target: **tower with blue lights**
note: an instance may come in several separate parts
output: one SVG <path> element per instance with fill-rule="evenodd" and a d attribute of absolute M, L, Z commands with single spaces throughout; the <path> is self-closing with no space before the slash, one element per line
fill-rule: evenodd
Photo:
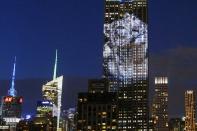
<path fill-rule="evenodd" d="M 12 77 L 11 86 L 9 92 L 8 90 L 8 95 L 14 97 L 17 95 L 17 91 L 15 89 L 15 81 L 16 67 L 16 57 L 15 57 L 13 70 Z"/>
<path fill-rule="evenodd" d="M 1 117 L 6 121 L 6 125 L 8 125 L 10 126 L 10 130 L 15 130 L 16 126 L 17 123 L 21 120 L 22 108 L 23 98 L 21 96 L 17 96 L 17 91 L 15 89 L 15 83 L 16 67 L 16 58 L 15 56 L 14 63 L 13 71 L 12 75 L 11 86 L 9 90 L 8 89 L 8 94 L 7 96 L 3 96 L 2 98 L 1 105 Z"/>

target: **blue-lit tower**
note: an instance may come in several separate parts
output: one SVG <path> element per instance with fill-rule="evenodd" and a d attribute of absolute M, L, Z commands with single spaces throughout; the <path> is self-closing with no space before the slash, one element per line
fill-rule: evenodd
<path fill-rule="evenodd" d="M 16 57 L 15 57 L 13 70 L 12 77 L 10 90 L 8 90 L 8 95 L 14 97 L 17 95 L 17 91 L 15 89 L 15 80 L 16 66 Z"/>
<path fill-rule="evenodd" d="M 17 91 L 15 89 L 15 81 L 16 65 L 16 58 L 15 56 L 14 63 L 13 71 L 12 75 L 11 86 L 9 90 L 8 89 L 8 94 L 7 96 L 3 96 L 2 98 L 1 105 L 1 110 L 0 114 L 5 121 L 6 121 L 6 125 L 8 125 L 10 126 L 10 130 L 15 130 L 17 124 L 21 119 L 22 108 L 23 98 L 21 96 L 17 96 Z"/>

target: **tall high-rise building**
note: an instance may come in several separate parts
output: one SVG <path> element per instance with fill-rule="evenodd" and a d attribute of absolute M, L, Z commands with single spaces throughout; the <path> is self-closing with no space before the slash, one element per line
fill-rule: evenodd
<path fill-rule="evenodd" d="M 105 21 L 104 28 L 105 42 L 103 50 L 104 64 L 103 62 L 104 68 L 104 73 L 105 77 L 109 80 L 110 87 L 110 91 L 116 91 L 123 87 L 130 87 L 137 83 L 141 83 L 141 81 L 147 81 L 148 75 L 148 45 L 147 16 L 147 4 L 146 0 L 105 0 Z"/>
<path fill-rule="evenodd" d="M 153 102 L 152 109 L 152 116 L 154 120 L 155 131 L 166 131 L 170 130 L 168 128 L 168 78 L 166 77 L 156 77 L 155 80 L 155 86 Z"/>
<path fill-rule="evenodd" d="M 60 121 L 61 107 L 62 101 L 61 103 L 62 97 L 62 92 L 63 80 L 63 76 L 58 77 L 56 76 L 57 72 L 57 49 L 56 51 L 56 55 L 54 69 L 53 80 L 49 82 L 47 82 L 44 86 L 43 84 L 42 91 L 42 92 L 44 100 L 49 101 L 53 103 L 53 116 L 56 116 L 57 118 L 57 130 L 61 129 L 60 128 Z"/>
<path fill-rule="evenodd" d="M 185 130 L 188 131 L 195 131 L 195 123 L 196 115 L 195 117 L 196 113 L 196 101 L 195 103 L 196 99 L 196 95 L 194 91 L 192 90 L 187 90 L 185 93 Z"/>
<path fill-rule="evenodd" d="M 109 92 L 118 92 L 118 130 L 147 130 L 148 128 L 149 115 L 148 106 L 148 44 L 147 5 L 147 0 L 105 0 L 105 16 L 104 31 L 105 41 L 103 51 L 104 62 L 103 60 L 104 74 L 105 78 L 109 81 Z"/>
<path fill-rule="evenodd" d="M 9 125 L 11 129 L 9 130 L 15 130 L 16 126 L 16 124 L 20 121 L 22 112 L 22 108 L 23 98 L 21 96 L 17 96 L 17 93 L 15 89 L 15 81 L 16 65 L 16 58 L 15 56 L 13 71 L 12 75 L 11 86 L 9 90 L 8 89 L 8 94 L 7 96 L 3 96 L 2 98 L 1 105 L 1 110 L 0 114 L 2 118 L 6 121 L 6 125 Z"/>

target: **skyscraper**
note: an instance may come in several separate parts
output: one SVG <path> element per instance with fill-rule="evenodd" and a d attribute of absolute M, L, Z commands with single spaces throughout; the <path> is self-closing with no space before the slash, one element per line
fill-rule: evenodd
<path fill-rule="evenodd" d="M 0 114 L 2 118 L 7 122 L 5 123 L 11 127 L 10 131 L 15 130 L 16 126 L 16 124 L 20 121 L 21 117 L 22 109 L 23 98 L 19 96 L 17 96 L 17 91 L 15 89 L 15 81 L 16 65 L 16 56 L 14 62 L 12 77 L 10 90 L 9 88 L 8 93 L 8 95 L 7 96 L 3 96 L 1 103 L 1 110 Z"/>
<path fill-rule="evenodd" d="M 152 111 L 152 116 L 154 120 L 155 130 L 156 131 L 166 131 L 170 130 L 168 128 L 168 78 L 166 77 L 156 77 L 155 80 L 155 91 L 153 100 Z"/>
<path fill-rule="evenodd" d="M 116 91 L 122 87 L 131 87 L 134 83 L 138 83 L 144 80 L 146 81 L 148 76 L 148 59 L 147 52 L 148 54 L 147 29 L 147 4 L 146 0 L 105 0 L 105 21 L 104 28 L 105 42 L 103 51 L 104 63 L 103 62 L 104 68 L 104 74 L 106 78 L 110 81 L 110 91 Z"/>
<path fill-rule="evenodd" d="M 196 113 L 196 104 L 195 99 L 196 101 L 196 95 L 194 91 L 192 90 L 187 90 L 185 93 L 185 130 L 188 131 L 195 131 L 195 123 L 196 115 L 195 117 Z"/>
<path fill-rule="evenodd" d="M 57 118 L 57 130 L 59 130 L 60 126 L 60 121 L 61 107 L 62 101 L 61 103 L 62 96 L 62 92 L 63 80 L 63 76 L 58 77 L 56 76 L 57 70 L 57 49 L 56 51 L 56 55 L 54 69 L 53 80 L 49 82 L 47 82 L 44 86 L 43 84 L 42 91 L 44 100 L 49 101 L 53 103 L 53 116 L 56 116 Z"/>
<path fill-rule="evenodd" d="M 147 0 L 105 0 L 105 18 L 104 31 L 105 41 L 103 51 L 104 62 L 103 60 L 104 74 L 105 78 L 109 81 L 109 92 L 118 92 L 118 130 L 147 130 L 148 128 L 149 115 L 148 108 L 148 46 L 147 13 Z"/>

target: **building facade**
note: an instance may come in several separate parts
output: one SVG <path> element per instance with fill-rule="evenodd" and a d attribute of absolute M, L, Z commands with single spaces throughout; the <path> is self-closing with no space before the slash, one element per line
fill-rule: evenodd
<path fill-rule="evenodd" d="M 169 131 L 184 131 L 185 125 L 185 121 L 180 118 L 173 118 L 169 120 Z"/>
<path fill-rule="evenodd" d="M 21 97 L 15 97 L 9 96 L 5 96 L 4 98 L 3 96 L 2 103 L 2 118 L 21 118 L 22 112 L 22 108 L 23 98 Z"/>
<path fill-rule="evenodd" d="M 63 131 L 76 131 L 76 113 L 77 115 L 76 110 L 75 108 L 69 108 L 68 110 L 64 110 L 62 114 L 63 119 L 62 117 L 62 123 Z"/>
<path fill-rule="evenodd" d="M 105 0 L 105 12 L 104 35 L 105 41 L 103 51 L 104 62 L 103 60 L 104 74 L 105 78 L 109 81 L 109 92 L 118 92 L 118 130 L 147 130 L 149 121 L 148 100 L 148 44 L 147 5 L 147 0 Z"/>
<path fill-rule="evenodd" d="M 117 93 L 112 92 L 108 92 L 108 87 L 109 87 L 106 80 L 104 79 L 90 79 L 89 82 L 88 88 L 88 92 L 84 93 L 79 93 L 78 96 L 77 116 L 77 131 L 90 131 L 94 130 L 97 131 L 101 130 L 110 131 L 117 131 Z"/>
<path fill-rule="evenodd" d="M 77 119 L 77 131 L 105 131 L 117 131 L 117 114 L 116 97 L 114 93 L 110 93 L 106 92 L 107 93 L 79 93 L 78 98 L 78 106 L 77 110 L 78 114 Z"/>
<path fill-rule="evenodd" d="M 108 92 L 109 90 L 108 86 L 109 88 L 108 84 L 109 85 L 107 80 L 105 79 L 89 79 L 88 82 L 88 92 L 91 93 L 99 93 Z"/>
<path fill-rule="evenodd" d="M 37 117 L 44 117 L 49 118 L 53 116 L 53 103 L 50 101 L 37 101 L 36 118 Z"/>
<path fill-rule="evenodd" d="M 195 103 L 196 99 L 196 95 L 194 91 L 192 90 L 187 90 L 185 93 L 185 130 L 188 131 L 195 131 L 195 127 L 196 111 L 196 101 Z"/>
<path fill-rule="evenodd" d="M 155 130 L 156 131 L 168 131 L 168 78 L 166 77 L 155 77 L 155 86 L 153 102 L 152 109 L 152 116 L 154 120 Z"/>
<path fill-rule="evenodd" d="M 44 100 L 49 101 L 53 103 L 53 116 L 57 117 L 57 128 L 58 128 L 61 126 L 59 125 L 60 121 L 61 107 L 62 101 L 61 103 L 62 97 L 62 92 L 63 80 L 63 76 L 61 76 L 49 82 L 44 85 L 43 86 L 42 91 Z"/>

